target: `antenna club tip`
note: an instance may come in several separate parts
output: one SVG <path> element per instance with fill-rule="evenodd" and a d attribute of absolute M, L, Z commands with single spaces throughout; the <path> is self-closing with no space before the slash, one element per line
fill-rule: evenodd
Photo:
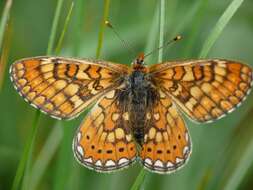
<path fill-rule="evenodd" d="M 104 21 L 106 22 L 104 22 L 106 26 L 110 27 L 111 29 L 112 27 L 111 23 L 107 20 Z"/>
<path fill-rule="evenodd" d="M 183 36 L 179 35 L 175 37 L 174 40 L 175 41 L 181 40 L 183 38 L 181 37 Z"/>

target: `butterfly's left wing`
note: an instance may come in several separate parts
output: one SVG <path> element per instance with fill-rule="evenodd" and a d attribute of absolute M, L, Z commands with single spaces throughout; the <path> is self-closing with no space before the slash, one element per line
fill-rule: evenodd
<path fill-rule="evenodd" d="M 49 57 L 44 56 L 40 57 L 36 57 L 19 60 L 10 66 L 10 73 L 14 86 L 22 97 L 32 105 L 43 112 L 48 114 L 53 117 L 59 119 L 71 119 L 77 116 L 86 108 L 104 94 L 120 85 L 122 77 L 128 72 L 128 67 L 120 64 L 116 64 L 108 62 L 86 59 L 76 59 L 61 57 Z"/>
<path fill-rule="evenodd" d="M 121 107 L 118 97 L 118 90 L 112 90 L 112 91 L 104 95 L 93 108 L 87 117 L 81 125 L 77 131 L 76 135 L 73 142 L 73 148 L 74 154 L 77 160 L 83 165 L 88 168 L 93 169 L 100 172 L 110 172 L 127 167 L 131 164 L 136 160 L 136 147 L 130 129 L 129 114 L 125 107 Z"/>
<path fill-rule="evenodd" d="M 144 141 L 140 155 L 144 167 L 153 172 L 160 173 L 170 173 L 175 171 L 184 165 L 188 159 L 191 151 L 191 142 L 189 134 L 183 119 L 180 115 L 172 101 L 170 97 L 166 95 L 163 91 L 159 90 L 159 98 L 156 102 L 154 106 L 148 108 L 146 115 L 146 121 L 144 135 Z"/>
<path fill-rule="evenodd" d="M 211 60 L 199 60 L 175 62 L 170 62 L 154 65 L 150 67 L 150 75 L 153 81 L 159 88 L 164 90 L 183 111 L 192 119 L 199 122 L 210 122 L 220 118 L 232 111 L 238 106 L 240 105 L 250 91 L 252 86 L 252 71 L 250 67 L 244 64 L 234 61 L 215 59 Z"/>

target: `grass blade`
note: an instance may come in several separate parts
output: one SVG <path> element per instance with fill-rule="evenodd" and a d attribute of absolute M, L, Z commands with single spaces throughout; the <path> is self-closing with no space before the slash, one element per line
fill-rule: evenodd
<path fill-rule="evenodd" d="M 10 48 L 11 44 L 12 32 L 12 24 L 8 24 L 7 28 L 5 30 L 6 32 L 5 37 L 3 41 L 2 48 L 2 52 L 0 54 L 0 93 L 1 93 L 3 88 L 6 71 L 6 65 L 8 61 Z"/>
<path fill-rule="evenodd" d="M 140 187 L 142 184 L 145 178 L 147 170 L 146 172 L 146 170 L 142 168 L 137 177 L 134 183 L 131 188 L 131 190 L 136 190 L 140 189 Z"/>
<path fill-rule="evenodd" d="M 105 22 L 108 18 L 110 4 L 110 0 L 105 0 L 104 9 L 103 16 L 103 20 L 101 22 L 99 34 L 98 39 L 98 44 L 96 52 L 96 58 L 100 58 L 99 57 L 101 53 L 102 46 L 104 35 L 105 26 Z"/>
<path fill-rule="evenodd" d="M 63 41 L 65 36 L 65 34 L 69 25 L 69 23 L 72 13 L 74 5 L 74 2 L 72 2 L 66 18 L 65 21 L 62 33 L 61 34 L 58 42 L 56 46 L 55 53 L 58 54 L 59 54 L 60 50 L 61 50 Z"/>
<path fill-rule="evenodd" d="M 12 187 L 12 190 L 16 190 L 18 189 L 23 177 L 24 177 L 22 188 L 23 189 L 27 189 L 28 187 L 27 185 L 29 180 L 28 171 L 30 166 L 33 148 L 34 141 L 37 133 L 38 127 L 38 123 L 40 116 L 40 111 L 37 110 L 35 114 L 34 121 L 32 127 L 32 131 L 28 138 L 28 140 L 26 143 L 24 151 L 23 151 L 21 159 L 19 163 L 18 168 L 15 175 Z M 54 17 L 52 28 L 48 45 L 47 52 L 48 55 L 52 54 L 53 44 L 55 38 L 57 26 L 59 21 L 60 12 L 62 5 L 63 0 L 58 0 L 56 11 L 56 13 Z"/>
<path fill-rule="evenodd" d="M 59 21 L 59 19 L 63 3 L 64 0 L 58 0 L 57 2 L 56 11 L 54 17 L 53 24 L 51 30 L 50 36 L 48 44 L 47 53 L 47 55 L 49 55 L 53 53 L 53 48 L 56 35 L 58 25 Z"/>
<path fill-rule="evenodd" d="M 9 15 L 12 4 L 12 0 L 7 0 L 3 11 L 2 18 L 0 24 L 0 54 L 2 50 L 2 45 L 5 32 L 6 25 L 7 25 Z"/>
<path fill-rule="evenodd" d="M 46 140 L 44 145 L 38 156 L 37 155 L 38 159 L 35 162 L 31 171 L 31 178 L 30 189 L 36 189 L 48 166 L 59 146 L 63 136 L 63 132 L 59 125 L 59 122 L 55 122 L 57 123 L 54 125 L 52 130 L 49 135 L 47 140 Z M 65 21 L 64 26 L 55 50 L 55 51 L 57 55 L 60 51 L 62 47 L 62 43 L 64 39 L 69 23 L 74 4 L 73 2 L 72 2 L 66 18 Z"/>
<path fill-rule="evenodd" d="M 52 159 L 52 158 L 59 146 L 62 138 L 63 136 L 62 128 L 59 128 L 62 126 L 56 125 L 55 125 L 49 135 L 42 149 L 38 155 L 38 159 L 35 162 L 32 168 L 31 173 L 31 178 L 30 182 L 29 189 L 36 189 L 44 174 L 48 165 Z"/>
<path fill-rule="evenodd" d="M 160 7 L 159 12 L 160 10 L 159 25 L 159 47 L 163 45 L 164 44 L 164 40 L 165 22 L 165 0 L 160 0 Z M 147 171 L 143 168 L 142 168 L 137 177 L 134 183 L 131 188 L 131 190 L 136 190 L 140 189 L 140 188 L 144 181 L 147 174 Z M 163 57 L 163 52 L 161 48 L 158 53 L 158 62 L 161 62 Z"/>
<path fill-rule="evenodd" d="M 226 26 L 243 2 L 245 0 L 233 0 L 227 8 L 216 24 L 212 31 L 205 42 L 202 50 L 199 56 L 201 58 L 202 58 L 206 57 L 211 48 L 222 32 Z"/>
<path fill-rule="evenodd" d="M 36 111 L 35 115 L 32 127 L 31 133 L 28 137 L 28 139 L 25 145 L 25 147 L 23 151 L 22 156 L 19 162 L 18 169 L 17 169 L 15 177 L 13 182 L 12 189 L 13 190 L 18 190 L 24 173 L 24 171 L 26 167 L 28 161 L 27 161 L 31 155 L 33 143 L 35 139 L 37 130 L 38 128 L 38 123 L 40 115 L 37 110 L 37 113 Z"/>
<path fill-rule="evenodd" d="M 191 57 L 193 44 L 194 44 L 198 37 L 198 35 L 199 29 L 203 19 L 204 19 L 207 9 L 207 8 L 209 4 L 209 0 L 202 0 L 197 2 L 200 4 L 197 4 L 198 6 L 195 13 L 192 24 L 189 36 L 191 36 L 190 37 L 186 45 L 185 46 L 183 56 L 184 57 L 186 58 Z"/>
<path fill-rule="evenodd" d="M 165 29 L 164 31 L 165 25 L 165 0 L 161 0 L 160 3 L 160 17 L 159 32 L 159 47 L 162 47 L 164 43 L 164 37 Z M 161 48 L 158 53 L 158 62 L 162 62 L 163 56 L 163 48 Z"/>
<path fill-rule="evenodd" d="M 248 170 L 252 165 L 253 145 L 253 139 L 251 138 L 252 139 L 245 151 L 242 155 L 240 160 L 238 161 L 237 165 L 236 165 L 234 170 L 231 174 L 228 181 L 225 185 L 224 190 L 234 190 L 238 189 L 239 186 L 243 180 Z"/>

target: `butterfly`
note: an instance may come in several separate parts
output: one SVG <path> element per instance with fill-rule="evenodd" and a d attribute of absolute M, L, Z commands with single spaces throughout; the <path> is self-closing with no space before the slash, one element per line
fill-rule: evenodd
<path fill-rule="evenodd" d="M 73 151 L 78 162 L 85 167 L 101 172 L 109 172 L 125 168 L 138 160 L 150 171 L 163 174 L 173 172 L 185 165 L 191 153 L 192 146 L 189 133 L 181 113 L 182 112 L 192 120 L 201 123 L 207 123 L 220 119 L 240 105 L 250 91 L 252 84 L 252 68 L 240 62 L 222 59 L 192 60 L 159 63 L 148 67 L 144 63 L 144 56 L 142 52 L 133 62 L 131 67 L 106 61 L 87 59 L 78 59 L 59 57 L 33 57 L 16 61 L 10 68 L 10 76 L 16 90 L 29 104 L 56 119 L 73 119 L 86 109 L 94 105 L 91 110 L 78 129 L 73 140 Z"/>

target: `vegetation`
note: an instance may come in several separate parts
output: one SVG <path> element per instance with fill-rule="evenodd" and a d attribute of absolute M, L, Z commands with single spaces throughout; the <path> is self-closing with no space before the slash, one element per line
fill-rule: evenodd
<path fill-rule="evenodd" d="M 75 57 L 97 58 L 122 63 L 129 64 L 134 58 L 118 39 L 114 33 L 103 25 L 103 20 L 109 19 L 125 41 L 129 41 L 137 55 L 141 51 L 149 52 L 163 43 L 168 41 L 178 34 L 182 35 L 183 39 L 169 47 L 153 54 L 146 59 L 147 64 L 155 64 L 159 60 L 169 60 L 205 58 L 223 58 L 239 60 L 253 66 L 253 37 L 253 22 L 253 1 L 233 0 L 179 0 L 122 1 L 110 0 L 101 1 L 81 0 L 47 0 L 39 1 L 27 0 L 17 1 L 5 0 L 0 2 L 0 121 L 0 189 L 34 189 L 38 190 L 51 189 L 111 189 L 134 189 L 183 189 L 213 190 L 218 189 L 248 189 L 252 188 L 253 162 L 253 96 L 251 92 L 246 101 L 235 111 L 222 119 L 210 124 L 196 124 L 186 118 L 193 145 L 193 152 L 187 165 L 180 170 L 170 175 L 162 175 L 154 174 L 142 169 L 141 165 L 137 163 L 127 169 L 115 173 L 107 174 L 96 173 L 81 166 L 74 160 L 71 146 L 74 133 L 87 111 L 78 118 L 72 121 L 58 121 L 38 112 L 21 98 L 15 90 L 9 79 L 8 67 L 16 60 L 21 58 L 48 54 Z"/>

